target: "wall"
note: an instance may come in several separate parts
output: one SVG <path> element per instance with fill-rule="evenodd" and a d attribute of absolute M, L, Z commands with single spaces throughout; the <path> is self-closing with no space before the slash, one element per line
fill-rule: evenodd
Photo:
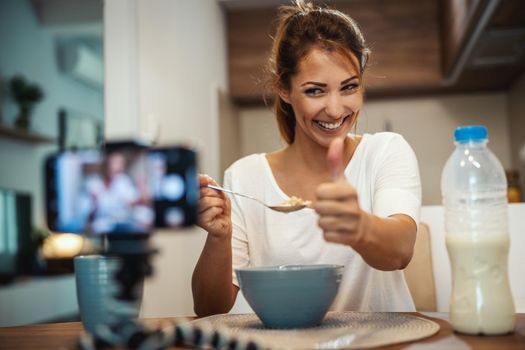
<path fill-rule="evenodd" d="M 270 107 L 253 108 L 241 108 L 239 111 L 240 124 L 241 130 L 241 149 L 242 155 L 246 155 L 261 152 L 269 152 L 283 147 L 287 144 L 280 138 L 279 130 L 272 111 Z"/>
<path fill-rule="evenodd" d="M 189 1 L 153 0 L 112 0 L 105 3 L 106 72 L 120 70 L 118 57 L 136 54 L 136 59 L 126 59 L 123 63 L 129 75 L 110 74 L 106 80 L 106 111 L 113 110 L 106 117 L 107 137 L 132 135 L 144 138 L 146 129 L 159 130 L 159 142 L 164 145 L 185 143 L 194 146 L 199 152 L 200 171 L 217 177 L 219 173 L 219 138 L 218 131 L 219 89 L 226 90 L 226 58 L 223 14 L 216 2 L 207 0 Z M 191 274 L 204 244 L 205 234 L 199 228 L 189 230 L 156 232 L 152 244 L 161 250 L 154 260 L 155 275 L 146 282 L 142 313 L 142 317 L 187 315 L 194 314 L 191 292 Z M 138 108 L 139 113 L 126 116 L 126 102 Z M 137 96 L 138 101 L 122 98 L 121 93 L 130 98 Z"/>
<path fill-rule="evenodd" d="M 507 98 L 502 92 L 495 94 L 487 94 L 431 97 L 425 98 L 366 101 L 358 123 L 358 133 L 382 131 L 388 128 L 403 135 L 411 145 L 418 157 L 423 190 L 423 204 L 441 204 L 440 183 L 441 171 L 453 148 L 453 131 L 458 125 L 483 124 L 489 128 L 490 147 L 499 158 L 505 168 L 511 167 Z M 243 108 L 240 112 L 242 155 L 258 152 L 267 152 L 280 148 L 282 143 L 279 139 L 277 128 L 271 112 L 268 108 Z"/>
<path fill-rule="evenodd" d="M 1 0 L 0 5 L 0 82 L 7 86 L 7 81 L 16 74 L 21 73 L 30 81 L 39 84 L 44 91 L 45 97 L 35 108 L 32 119 L 32 130 L 56 139 L 58 133 L 57 116 L 59 107 L 64 107 L 90 115 L 102 121 L 103 115 L 103 105 L 102 92 L 89 88 L 58 71 L 55 54 L 55 37 L 53 33 L 39 24 L 29 0 Z M 41 174 L 43 156 L 55 149 L 55 145 L 39 146 L 1 137 L 0 142 L 0 186 L 33 193 L 33 212 L 34 222 L 43 225 L 43 216 Z M 17 114 L 17 107 L 5 92 L 0 104 L 0 115 L 3 115 L 3 123 L 10 125 Z"/>
<path fill-rule="evenodd" d="M 512 163 L 514 168 L 518 170 L 520 175 L 522 194 L 522 201 L 525 201 L 525 121 L 525 75 L 524 73 L 511 89 L 508 96 L 510 125 L 509 129 L 511 144 Z"/>
<path fill-rule="evenodd" d="M 241 146 L 241 127 L 239 124 L 239 120 L 238 109 L 226 91 L 219 91 L 218 95 L 219 99 L 219 140 L 220 144 L 219 146 L 220 152 L 219 157 L 220 161 L 219 165 L 220 171 L 217 181 L 222 183 L 224 171 L 238 158 L 238 153 Z"/>

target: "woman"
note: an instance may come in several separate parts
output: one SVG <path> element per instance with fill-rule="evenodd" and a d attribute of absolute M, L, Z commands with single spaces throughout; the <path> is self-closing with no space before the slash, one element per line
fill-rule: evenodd
<path fill-rule="evenodd" d="M 143 233 L 151 227 L 153 216 L 148 204 L 150 200 L 144 185 L 136 181 L 142 178 L 136 175 L 134 180 L 128 173 L 128 161 L 124 153 L 118 152 L 111 152 L 103 161 L 101 165 L 101 174 L 92 175 L 86 179 L 85 188 L 86 193 L 85 208 L 89 213 L 85 229 L 90 232 L 101 233 L 123 232 L 134 233 Z"/>
<path fill-rule="evenodd" d="M 233 270 L 240 267 L 265 265 L 330 263 L 345 265 L 344 277 L 333 306 L 335 310 L 384 311 L 414 311 L 414 306 L 401 271 L 411 259 L 416 235 L 421 195 L 417 161 L 411 148 L 401 136 L 393 133 L 366 134 L 360 137 L 349 133 L 356 123 L 363 104 L 363 75 L 368 57 L 368 50 L 358 27 L 352 19 L 338 11 L 320 8 L 298 1 L 294 5 L 280 8 L 280 21 L 270 60 L 275 90 L 275 111 L 281 134 L 288 146 L 273 153 L 251 155 L 237 161 L 225 173 L 224 186 L 238 192 L 249 194 L 271 204 L 281 203 L 293 195 L 313 202 L 313 208 L 286 214 L 271 211 L 257 203 L 241 198 L 230 198 L 205 186 L 216 183 L 207 176 L 201 176 L 200 224 L 209 234 L 194 273 L 192 283 L 195 313 L 200 316 L 228 312 L 235 301 L 239 288 Z"/>

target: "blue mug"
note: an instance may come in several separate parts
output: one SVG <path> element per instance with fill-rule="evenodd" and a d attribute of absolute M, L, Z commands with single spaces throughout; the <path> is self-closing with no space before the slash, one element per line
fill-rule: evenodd
<path fill-rule="evenodd" d="M 110 257 L 99 255 L 87 255 L 74 257 L 74 262 L 77 296 L 81 320 L 85 330 L 94 335 L 99 325 L 108 325 L 113 323 L 124 314 L 128 317 L 137 319 L 140 307 L 140 297 L 138 302 L 134 304 L 117 300 L 116 296 L 119 290 L 119 286 L 115 280 L 115 275 L 121 263 L 118 257 Z M 143 286 L 139 286 L 140 293 Z"/>

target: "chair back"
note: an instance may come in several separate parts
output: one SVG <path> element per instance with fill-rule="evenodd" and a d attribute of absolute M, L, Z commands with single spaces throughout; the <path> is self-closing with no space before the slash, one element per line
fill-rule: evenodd
<path fill-rule="evenodd" d="M 437 302 L 434 277 L 432 263 L 432 258 L 431 239 L 429 226 L 424 223 L 420 223 L 414 248 L 413 258 L 404 270 L 405 278 L 416 307 L 416 311 L 437 311 Z"/>

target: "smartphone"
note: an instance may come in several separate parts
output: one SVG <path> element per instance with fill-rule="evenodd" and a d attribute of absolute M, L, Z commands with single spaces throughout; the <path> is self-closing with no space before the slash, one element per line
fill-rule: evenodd
<path fill-rule="evenodd" d="M 50 231 L 86 234 L 147 234 L 155 228 L 176 228 L 190 226 L 196 224 L 199 193 L 195 151 L 182 147 L 171 147 L 152 149 L 141 147 L 116 147 L 103 151 L 92 149 L 59 152 L 51 155 L 45 160 L 46 210 L 47 223 Z"/>

